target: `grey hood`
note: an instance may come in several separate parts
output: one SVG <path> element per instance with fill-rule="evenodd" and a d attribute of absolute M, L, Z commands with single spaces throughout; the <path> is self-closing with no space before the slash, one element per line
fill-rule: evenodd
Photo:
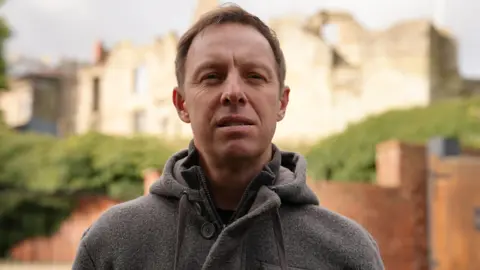
<path fill-rule="evenodd" d="M 273 144 L 273 158 L 250 183 L 231 221 L 228 226 L 221 221 L 209 192 L 207 180 L 199 164 L 199 154 L 191 141 L 189 148 L 174 155 L 167 161 L 160 179 L 152 184 L 149 193 L 168 198 L 179 200 L 178 208 L 177 239 L 175 254 L 175 269 L 177 269 L 179 257 L 183 240 L 187 214 L 192 209 L 196 209 L 197 213 L 205 216 L 217 227 L 210 230 L 248 230 L 251 221 L 254 217 L 269 213 L 273 221 L 273 227 L 281 268 L 287 270 L 279 208 L 283 205 L 318 205 L 319 201 L 314 193 L 306 184 L 306 161 L 302 156 L 291 152 L 282 152 Z"/>
<path fill-rule="evenodd" d="M 282 203 L 303 204 L 311 204 L 318 205 L 319 201 L 314 193 L 308 186 L 306 182 L 306 161 L 301 155 L 291 152 L 281 151 L 273 144 L 273 157 L 270 163 L 266 165 L 261 173 L 252 181 L 252 185 L 260 182 L 275 192 L 280 198 Z M 193 144 L 194 143 L 190 143 L 189 148 L 181 151 L 172 156 L 166 163 L 160 179 L 152 184 L 150 188 L 150 193 L 166 197 L 174 197 L 180 199 L 184 193 L 193 194 L 193 197 L 201 188 L 201 178 L 203 173 L 198 163 L 198 153 Z"/>

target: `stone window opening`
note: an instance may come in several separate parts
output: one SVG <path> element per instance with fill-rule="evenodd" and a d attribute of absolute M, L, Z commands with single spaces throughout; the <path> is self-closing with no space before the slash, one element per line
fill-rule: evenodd
<path fill-rule="evenodd" d="M 146 112 L 143 110 L 135 110 L 133 114 L 133 129 L 135 133 L 142 133 L 146 131 Z"/>
<path fill-rule="evenodd" d="M 100 109 L 100 79 L 99 77 L 95 77 L 93 80 L 92 93 L 92 111 L 94 112 L 98 112 Z"/>
<path fill-rule="evenodd" d="M 320 36 L 321 34 L 322 39 L 329 45 L 333 46 L 338 44 L 340 40 L 339 26 L 336 24 L 331 23 L 327 23 L 322 26 Z"/>
<path fill-rule="evenodd" d="M 133 92 L 136 94 L 143 94 L 147 92 L 148 84 L 148 80 L 147 71 L 145 66 L 140 66 L 136 68 L 135 67 L 133 74 Z"/>

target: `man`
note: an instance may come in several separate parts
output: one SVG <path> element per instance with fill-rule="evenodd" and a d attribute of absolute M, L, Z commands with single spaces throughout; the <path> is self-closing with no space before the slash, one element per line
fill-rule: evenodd
<path fill-rule="evenodd" d="M 236 6 L 225 6 L 206 14 L 186 32 L 179 42 L 176 63 L 177 88 L 173 90 L 173 102 L 182 121 L 191 124 L 193 140 L 188 149 L 173 155 L 165 166 L 162 177 L 151 186 L 149 195 L 112 207 L 84 234 L 72 269 L 262 269 L 346 269 L 369 270 L 384 269 L 376 244 L 367 231 L 353 221 L 318 206 L 318 200 L 306 184 L 306 162 L 300 155 L 281 151 L 272 144 L 277 122 L 284 118 L 289 99 L 290 89 L 284 85 L 286 72 L 284 56 L 275 35 L 261 20 Z"/>

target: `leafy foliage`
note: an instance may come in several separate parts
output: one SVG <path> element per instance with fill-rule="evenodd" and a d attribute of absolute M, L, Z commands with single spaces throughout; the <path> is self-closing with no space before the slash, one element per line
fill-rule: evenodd
<path fill-rule="evenodd" d="M 3 115 L 3 112 L 0 108 L 0 133 L 4 133 L 8 131 L 8 128 L 6 123 L 5 122 Z"/>
<path fill-rule="evenodd" d="M 463 146 L 480 147 L 480 98 L 476 98 L 451 100 L 439 102 L 424 108 L 415 108 L 407 110 L 397 110 L 371 117 L 359 123 L 351 125 L 342 133 L 328 137 L 315 145 L 307 155 L 309 166 L 309 174 L 315 179 L 324 179 L 340 181 L 352 181 L 371 182 L 376 178 L 375 157 L 375 148 L 377 144 L 390 139 L 398 139 L 406 142 L 419 143 L 426 143 L 430 138 L 438 136 L 459 138 Z"/>
<path fill-rule="evenodd" d="M 12 245 L 25 238 L 40 235 L 48 235 L 56 231 L 60 223 L 72 210 L 78 197 L 85 195 L 106 195 L 114 199 L 123 200 L 128 200 L 140 196 L 143 190 L 142 171 L 147 168 L 161 168 L 173 151 L 158 139 L 146 137 L 123 138 L 96 134 L 90 134 L 59 140 L 52 137 L 35 134 L 20 134 L 12 132 L 0 132 L 0 236 L 0 257 L 5 254 Z"/>

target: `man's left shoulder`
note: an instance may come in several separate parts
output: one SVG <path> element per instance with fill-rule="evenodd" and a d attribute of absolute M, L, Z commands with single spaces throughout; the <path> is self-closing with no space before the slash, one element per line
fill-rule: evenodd
<path fill-rule="evenodd" d="M 285 208 L 286 216 L 294 222 L 306 229 L 306 232 L 311 233 L 315 235 L 328 233 L 339 237 L 358 238 L 357 240 L 363 240 L 370 242 L 373 240 L 370 234 L 362 225 L 351 219 L 338 213 L 321 206 L 313 205 L 305 205 L 307 206 L 291 207 Z"/>
<path fill-rule="evenodd" d="M 338 213 L 329 210 L 324 207 L 315 205 L 309 205 L 297 207 L 285 207 L 283 211 L 286 219 L 283 220 L 285 227 L 284 231 L 290 231 L 290 237 L 295 238 L 306 243 L 311 243 L 311 248 L 318 249 L 322 249 L 338 259 L 343 261 L 348 264 L 352 264 L 359 269 L 384 269 L 379 250 L 376 242 L 371 235 L 365 228 L 355 221 Z M 285 229 L 295 227 L 295 230 L 286 230 Z M 361 268 L 367 266 L 371 268 Z"/>

